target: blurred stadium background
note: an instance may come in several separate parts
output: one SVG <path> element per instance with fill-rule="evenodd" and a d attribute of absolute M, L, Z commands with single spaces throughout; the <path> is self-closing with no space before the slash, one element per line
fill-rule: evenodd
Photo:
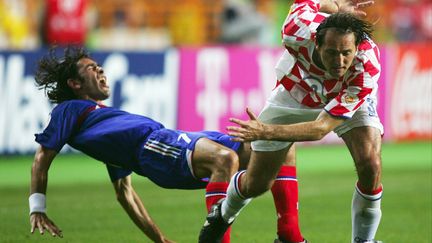
<path fill-rule="evenodd" d="M 64 45 L 71 43 L 85 45 L 106 71 L 112 90 L 112 97 L 105 103 L 128 111 L 149 116 L 164 123 L 167 127 L 188 130 L 225 130 L 229 116 L 245 118 L 244 108 L 248 106 L 258 113 L 275 82 L 273 67 L 283 49 L 280 44 L 280 28 L 292 1 L 276 0 L 175 0 L 0 0 L 0 235 L 6 235 L 4 242 L 28 242 L 27 199 L 31 155 L 36 147 L 33 134 L 43 129 L 52 106 L 32 83 L 37 61 L 51 44 Z M 432 2 L 428 0 L 381 0 L 367 10 L 369 21 L 375 23 L 374 39 L 380 44 L 382 67 L 378 111 L 385 126 L 384 167 L 384 183 L 387 193 L 381 237 L 386 243 L 431 242 L 432 196 Z M 134 242 L 144 239 L 115 201 L 103 166 L 97 163 L 84 163 L 90 160 L 67 147 L 63 150 L 65 159 L 59 158 L 50 174 L 50 210 L 66 232 L 72 232 L 68 242 L 92 242 L 102 238 L 106 242 Z M 299 160 L 305 155 L 305 164 L 299 165 L 302 211 L 302 222 L 312 242 L 344 242 L 349 232 L 349 203 L 355 179 L 351 160 L 337 137 L 333 134 L 318 142 L 301 144 Z M 193 242 L 204 217 L 203 192 L 170 192 L 152 186 L 144 179 L 139 179 L 136 185 L 151 213 L 171 237 L 182 242 Z M 233 238 L 239 237 L 236 242 L 270 242 L 274 234 L 273 209 L 270 195 L 266 195 L 244 213 L 244 218 Z M 74 199 L 74 195 L 92 198 L 81 205 L 80 201 L 72 202 L 81 212 L 85 222 L 98 221 L 89 223 L 89 227 L 72 227 L 82 220 L 77 212 L 64 212 L 67 199 Z M 268 216 L 268 227 L 263 230 L 254 227 L 254 217 Z M 324 184 L 335 190 L 327 195 L 315 187 Z M 107 234 L 105 227 L 118 229 L 124 224 L 117 236 Z M 323 202 L 330 209 L 324 213 L 317 211 L 322 205 L 316 202 Z M 330 199 L 335 195 L 345 197 L 343 204 Z M 191 198 L 178 205 L 173 202 L 177 197 Z M 191 225 L 190 231 L 181 231 L 183 225 Z M 337 223 L 328 225 L 327 216 Z M 93 194 L 103 190 L 106 195 Z M 146 200 L 146 195 L 150 195 L 154 200 Z M 98 233 L 92 238 L 92 229 Z M 87 172 L 83 176 L 78 170 Z"/>

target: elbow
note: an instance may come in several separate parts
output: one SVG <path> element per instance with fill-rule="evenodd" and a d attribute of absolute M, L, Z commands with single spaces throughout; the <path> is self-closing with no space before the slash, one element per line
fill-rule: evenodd
<path fill-rule="evenodd" d="M 324 112 L 321 112 L 317 119 L 311 123 L 311 127 L 313 140 L 320 140 L 324 138 L 324 137 L 338 126 L 343 123 L 344 120 L 339 118 L 332 117 L 332 116 L 323 111 Z"/>
<path fill-rule="evenodd" d="M 121 203 L 122 202 L 123 202 L 125 198 L 124 194 L 117 192 L 116 193 L 116 200 Z"/>
<path fill-rule="evenodd" d="M 116 199 L 117 201 L 121 206 L 125 208 L 126 206 L 127 208 L 128 202 L 128 198 L 126 194 L 118 193 L 116 193 Z"/>
<path fill-rule="evenodd" d="M 120 203 L 122 204 L 127 201 L 127 191 L 125 190 L 117 190 L 116 193 L 116 200 Z"/>
<path fill-rule="evenodd" d="M 328 132 L 321 131 L 317 131 L 311 138 L 310 141 L 318 141 L 324 138 L 328 133 Z"/>
<path fill-rule="evenodd" d="M 116 198 L 123 208 L 128 209 L 135 199 L 135 193 L 130 180 L 130 176 L 126 176 L 128 177 L 121 178 L 113 182 Z"/>
<path fill-rule="evenodd" d="M 132 200 L 133 196 L 132 195 L 132 191 L 127 186 L 123 186 L 123 185 L 118 188 L 116 188 L 115 192 L 116 196 L 116 200 L 122 205 L 127 205 L 130 200 Z"/>
<path fill-rule="evenodd" d="M 312 139 L 313 141 L 317 141 L 323 139 L 332 129 L 331 127 L 324 123 L 320 122 L 316 128 L 314 133 L 313 134 Z"/>

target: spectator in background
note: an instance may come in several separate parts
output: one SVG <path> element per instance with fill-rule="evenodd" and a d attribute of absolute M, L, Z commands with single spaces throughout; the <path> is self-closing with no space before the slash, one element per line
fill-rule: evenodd
<path fill-rule="evenodd" d="M 42 28 L 42 39 L 44 44 L 49 45 L 54 45 L 52 44 L 61 45 L 74 44 L 81 45 L 85 44 L 87 35 L 86 12 L 88 4 L 86 0 L 45 0 L 45 10 Z"/>
<path fill-rule="evenodd" d="M 419 6 L 419 10 L 420 26 L 421 36 L 419 40 L 420 41 L 432 41 L 432 2 L 429 0 L 424 0 L 420 2 Z"/>
<path fill-rule="evenodd" d="M 394 36 L 398 41 L 407 42 L 416 40 L 419 32 L 419 28 L 418 24 L 416 20 L 416 12 L 414 8 L 415 0 L 403 0 L 395 2 L 396 6 L 392 12 L 391 20 L 392 24 L 391 28 L 392 28 Z"/>
<path fill-rule="evenodd" d="M 256 11 L 255 7 L 251 4 L 249 4 L 233 0 L 231 1 L 227 1 L 222 12 L 221 27 L 221 42 L 226 43 L 255 44 L 259 44 L 263 42 L 264 34 L 267 25 L 265 17 L 263 15 Z"/>
<path fill-rule="evenodd" d="M 30 1 L 26 1 L 0 0 L 0 49 L 5 49 L 9 48 L 16 49 L 25 49 L 34 48 L 37 44 L 37 38 L 33 31 L 32 27 L 32 20 L 31 22 L 33 16 L 30 7 L 34 7 L 34 2 Z"/>
<path fill-rule="evenodd" d="M 432 2 L 425 0 L 401 0 L 393 2 L 394 8 L 391 12 L 391 27 L 394 36 L 397 41 L 404 42 L 421 42 L 428 41 L 432 40 Z"/>

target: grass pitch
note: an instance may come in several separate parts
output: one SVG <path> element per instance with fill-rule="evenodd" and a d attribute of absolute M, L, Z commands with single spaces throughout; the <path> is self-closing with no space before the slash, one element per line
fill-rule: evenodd
<path fill-rule="evenodd" d="M 50 170 L 47 198 L 48 215 L 63 231 L 64 239 L 53 238 L 49 235 L 30 234 L 28 211 L 28 193 L 32 156 L 8 157 L 0 157 L 0 242 L 149 242 L 129 218 L 115 199 L 114 192 L 103 164 L 81 155 L 59 155 L 53 163 Z M 377 238 L 387 243 L 432 243 L 432 144 L 428 142 L 407 144 L 383 144 L 383 174 L 384 196 L 382 204 L 383 215 Z M 348 243 L 350 239 L 350 203 L 356 178 L 351 157 L 344 146 L 331 146 L 307 147 L 298 147 L 298 173 L 300 196 L 300 221 L 303 234 L 312 243 Z M 170 190 L 159 188 L 144 178 L 134 175 L 133 180 L 134 186 L 153 218 L 169 238 L 181 243 L 190 243 L 197 242 L 197 236 L 205 217 L 204 190 Z M 276 219 L 271 193 L 266 193 L 247 206 L 233 225 L 232 236 L 232 243 L 257 242 L 272 242 L 276 234 Z"/>

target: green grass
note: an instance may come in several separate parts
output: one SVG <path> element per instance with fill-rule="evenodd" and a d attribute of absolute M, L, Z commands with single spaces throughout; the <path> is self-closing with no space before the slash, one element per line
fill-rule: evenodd
<path fill-rule="evenodd" d="M 104 165 L 82 155 L 60 155 L 50 169 L 48 193 L 48 215 L 63 229 L 64 239 L 53 238 L 48 235 L 31 235 L 28 217 L 28 188 L 32 156 L 0 157 L 0 242 L 149 242 L 147 238 L 138 230 L 116 201 L 112 187 L 105 170 Z M 382 203 L 383 217 L 377 238 L 388 243 L 432 243 L 432 143 L 423 142 L 408 144 L 384 144 L 383 149 L 383 170 L 384 198 Z M 298 148 L 298 173 L 300 192 L 300 221 L 303 234 L 313 243 L 348 243 L 350 238 L 350 202 L 356 177 L 349 153 L 343 146 L 331 146 L 307 147 Z M 166 235 L 178 242 L 197 242 L 197 235 L 206 215 L 204 205 L 204 190 L 169 190 L 158 188 L 145 178 L 134 176 L 134 186 L 152 216 Z M 272 242 L 275 237 L 275 213 L 271 195 L 267 193 L 252 202 L 242 213 L 233 225 L 232 236 L 232 243 L 255 242 Z"/>

